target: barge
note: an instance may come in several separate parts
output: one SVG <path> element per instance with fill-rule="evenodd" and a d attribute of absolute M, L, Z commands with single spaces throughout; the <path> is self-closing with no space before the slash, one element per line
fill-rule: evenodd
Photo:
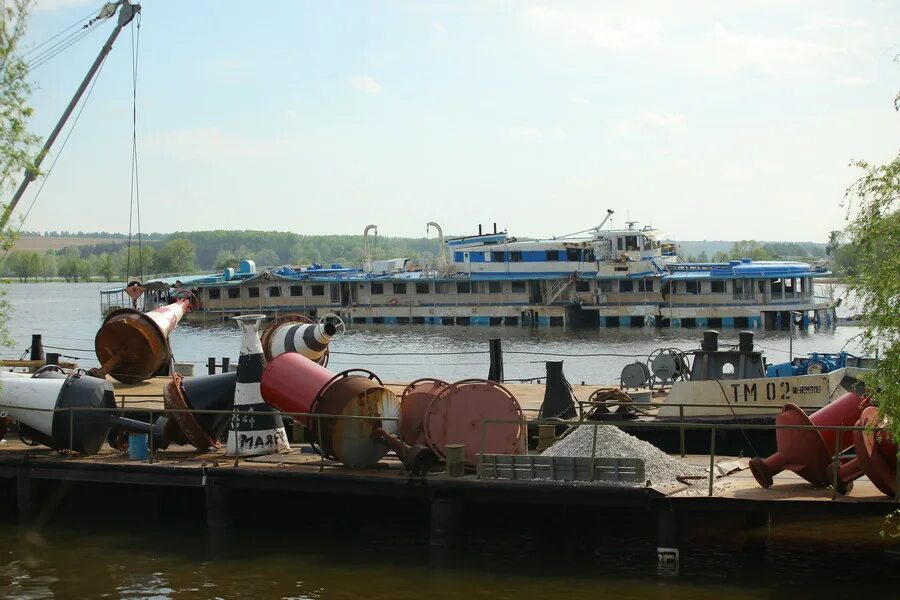
<path fill-rule="evenodd" d="M 603 224 L 586 231 L 545 240 L 521 240 L 498 231 L 441 240 L 445 253 L 436 268 L 416 266 L 410 258 L 365 262 L 362 268 L 314 265 L 302 268 L 287 266 L 258 269 L 252 260 L 241 261 L 239 268 L 208 275 L 186 275 L 145 281 L 144 310 L 169 302 L 177 291 L 191 289 L 199 304 L 187 319 L 197 322 L 219 322 L 250 311 L 274 317 L 287 313 L 302 313 L 315 319 L 334 314 L 349 324 L 506 325 L 608 327 L 783 328 L 793 320 L 802 326 L 835 324 L 835 301 L 814 293 L 814 280 L 829 273 L 801 262 L 740 260 L 718 263 L 684 263 L 677 255 L 675 245 L 665 241 L 663 232 L 631 223 L 626 229 L 603 229 Z M 123 287 L 101 290 L 101 312 L 132 304 Z"/>

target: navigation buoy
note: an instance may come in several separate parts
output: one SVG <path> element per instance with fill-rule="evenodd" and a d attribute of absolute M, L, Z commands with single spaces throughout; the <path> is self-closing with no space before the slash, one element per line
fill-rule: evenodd
<path fill-rule="evenodd" d="M 17 421 L 24 434 L 39 443 L 58 451 L 71 450 L 87 455 L 94 455 L 100 450 L 116 420 L 112 412 L 116 407 L 113 386 L 108 381 L 86 375 L 83 371 L 77 371 L 63 378 L 56 376 L 24 377 L 3 373 L 0 377 L 0 410 Z M 108 413 L 97 409 L 111 409 Z"/>
<path fill-rule="evenodd" d="M 289 314 L 281 316 L 269 323 L 261 336 L 262 347 L 266 360 L 269 361 L 286 352 L 295 352 L 313 361 L 325 366 L 328 360 L 328 346 L 337 333 L 338 327 L 332 322 L 316 323 L 307 317 L 297 314 Z"/>
<path fill-rule="evenodd" d="M 229 411 L 234 409 L 237 375 L 237 371 L 199 377 L 183 377 L 176 374 L 164 390 L 164 406 L 169 409 L 177 409 L 169 414 L 177 422 L 187 441 L 201 451 L 220 446 L 219 439 L 228 427 L 231 416 L 227 414 L 192 413 L 187 411 L 208 410 Z"/>
<path fill-rule="evenodd" d="M 248 411 L 243 414 L 235 413 L 231 419 L 226 445 L 226 455 L 231 456 L 252 456 L 286 452 L 290 450 L 285 429 L 281 419 L 263 399 L 260 393 L 260 385 L 263 368 L 263 353 L 257 327 L 265 315 L 244 315 L 233 318 L 240 324 L 242 332 L 242 345 L 236 378 L 234 398 L 234 410 L 239 411 Z"/>

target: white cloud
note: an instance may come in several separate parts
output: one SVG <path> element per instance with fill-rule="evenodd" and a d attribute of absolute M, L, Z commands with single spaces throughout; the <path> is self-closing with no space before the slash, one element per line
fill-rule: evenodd
<path fill-rule="evenodd" d="M 850 76 L 840 77 L 836 80 L 838 84 L 844 86 L 860 86 L 872 84 L 872 80 L 867 78 L 862 77 Z"/>
<path fill-rule="evenodd" d="M 680 113 L 645 111 L 641 111 L 621 122 L 616 124 L 613 128 L 613 134 L 620 135 L 652 131 L 675 132 L 686 130 L 688 126 L 686 117 Z"/>
<path fill-rule="evenodd" d="M 164 131 L 144 139 L 142 146 L 148 150 L 163 152 L 179 160 L 211 162 L 216 163 L 225 161 L 267 159 L 282 155 L 296 149 L 297 143 L 294 139 L 249 137 L 212 127 L 202 127 L 192 129 Z"/>
<path fill-rule="evenodd" d="M 844 48 L 800 40 L 736 33 L 717 23 L 714 27 L 714 45 L 713 60 L 717 68 L 729 74 L 747 70 L 757 71 L 773 77 L 792 78 L 813 75 L 826 71 L 846 62 L 851 57 L 851 52 Z"/>
<path fill-rule="evenodd" d="M 577 104 L 587 104 L 590 102 L 583 96 L 576 96 L 572 98 L 572 102 L 573 102 Z"/>
<path fill-rule="evenodd" d="M 440 33 L 438 34 L 444 33 L 446 32 L 446 28 L 444 24 L 440 22 L 434 22 L 433 25 L 433 29 L 435 33 Z"/>
<path fill-rule="evenodd" d="M 351 86 L 358 91 L 369 94 L 377 95 L 382 93 L 383 89 L 381 85 L 377 80 L 370 76 L 355 76 L 350 79 Z"/>
<path fill-rule="evenodd" d="M 820 31 L 834 29 L 858 29 L 868 27 L 868 22 L 864 19 L 848 17 L 836 17 L 816 16 L 799 29 L 813 31 Z"/>
<path fill-rule="evenodd" d="M 510 136 L 521 138 L 531 138 L 536 136 L 539 134 L 539 130 L 535 127 L 531 126 L 515 126 L 510 128 L 507 132 Z"/>
<path fill-rule="evenodd" d="M 605 16 L 583 11 L 564 11 L 535 5 L 523 11 L 525 18 L 533 27 L 546 34 L 558 36 L 566 40 L 597 46 L 615 52 L 621 52 L 659 43 L 661 25 L 659 21 L 638 17 L 623 17 L 613 22 Z"/>

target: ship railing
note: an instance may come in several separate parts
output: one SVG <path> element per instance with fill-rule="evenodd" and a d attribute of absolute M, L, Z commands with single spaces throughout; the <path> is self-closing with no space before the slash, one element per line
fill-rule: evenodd
<path fill-rule="evenodd" d="M 884 433 L 892 436 L 890 428 L 883 427 L 834 425 L 834 426 L 766 424 L 762 423 L 723 423 L 693 422 L 681 420 L 679 424 L 682 448 L 680 456 L 685 457 L 684 446 L 684 431 L 689 430 L 709 431 L 709 455 L 707 485 L 707 496 L 713 496 L 716 473 L 716 439 L 718 433 L 726 431 L 738 431 L 746 435 L 746 431 L 813 430 L 818 432 L 835 431 L 835 451 L 831 457 L 831 464 L 835 465 L 831 472 L 832 501 L 838 498 L 838 477 L 844 451 L 843 439 L 851 439 L 856 432 Z M 563 436 L 567 435 L 579 427 L 592 427 L 591 459 L 604 458 L 597 456 L 598 430 L 600 426 L 615 426 L 627 432 L 628 429 L 642 429 L 647 430 L 672 428 L 672 423 L 665 421 L 601 421 L 546 419 L 487 419 L 481 422 L 480 444 L 477 455 L 476 471 L 480 479 L 485 476 L 485 468 L 491 468 L 491 464 L 482 459 L 490 455 L 485 452 L 488 428 L 492 426 L 517 424 L 523 427 L 527 436 L 528 426 L 553 428 L 553 436 L 554 442 L 561 438 L 555 432 L 561 427 L 565 428 Z M 896 478 L 894 501 L 900 503 L 900 451 L 896 457 Z M 683 406 L 703 406 L 687 403 Z"/>

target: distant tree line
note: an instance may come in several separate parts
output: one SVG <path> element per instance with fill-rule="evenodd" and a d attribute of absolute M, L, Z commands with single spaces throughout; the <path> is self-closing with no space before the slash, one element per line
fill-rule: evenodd
<path fill-rule="evenodd" d="M 821 244 L 809 242 L 762 242 L 754 240 L 742 240 L 733 243 L 732 247 L 727 251 L 719 251 L 709 255 L 703 250 L 698 255 L 682 256 L 687 262 L 724 262 L 746 258 L 754 260 L 798 260 L 812 262 L 826 259 L 828 257 L 827 248 Z"/>
<path fill-rule="evenodd" d="M 64 231 L 46 231 L 42 232 L 34 231 L 21 231 L 17 234 L 21 237 L 43 237 L 66 238 L 99 238 L 122 239 L 127 238 L 127 234 L 120 233 L 100 232 L 86 232 L 80 231 L 76 232 Z M 155 232 L 154 233 L 142 234 L 142 238 L 150 240 L 162 240 L 167 234 Z"/>

